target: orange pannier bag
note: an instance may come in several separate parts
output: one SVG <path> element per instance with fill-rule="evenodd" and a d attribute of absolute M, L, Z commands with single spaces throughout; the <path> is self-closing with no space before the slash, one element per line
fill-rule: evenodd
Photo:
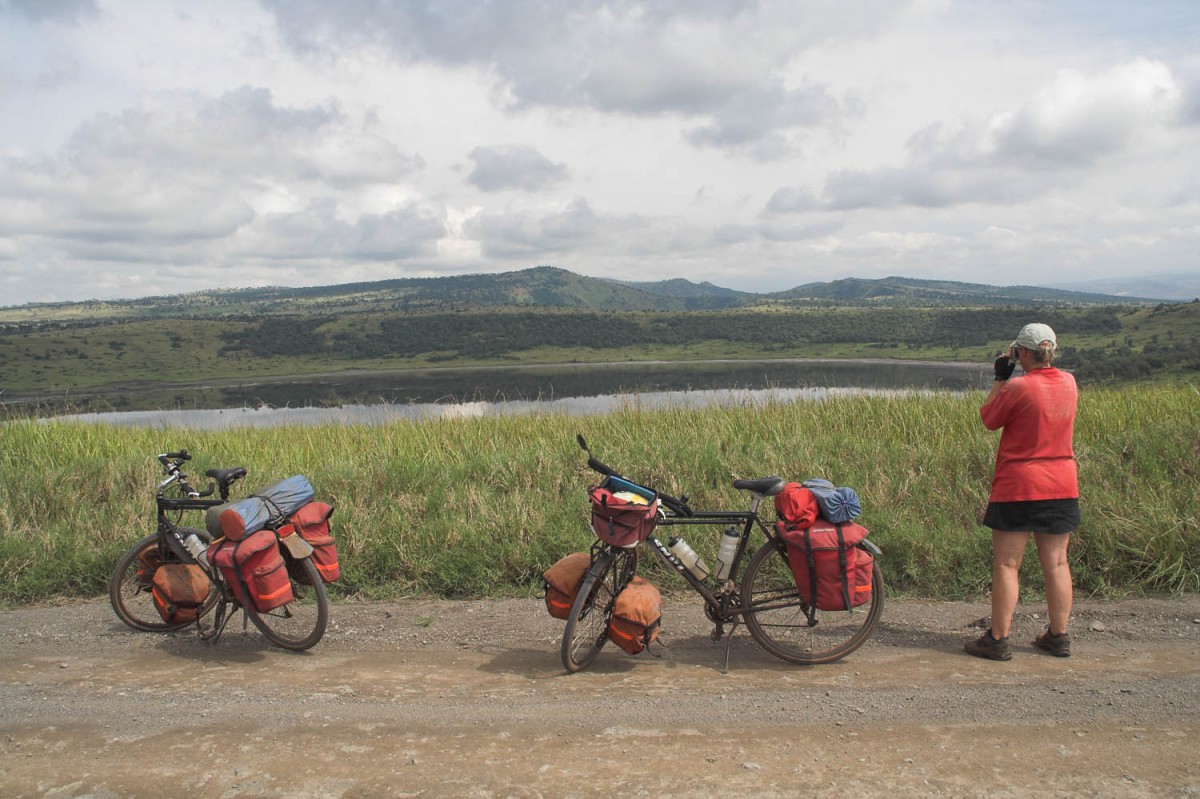
<path fill-rule="evenodd" d="M 608 625 L 608 637 L 618 646 L 629 654 L 637 654 L 657 638 L 660 629 L 661 613 L 661 594 L 653 584 L 636 575 L 631 581 L 617 596 Z"/>
<path fill-rule="evenodd" d="M 578 552 L 565 556 L 543 573 L 546 609 L 553 618 L 567 619 L 587 569 L 591 566 L 592 560 L 589 552 Z"/>
<path fill-rule="evenodd" d="M 153 573 L 151 590 L 153 601 L 162 618 L 169 624 L 182 624 L 196 621 L 211 587 L 209 579 L 202 569 L 194 564 L 169 563 L 160 565 Z"/>
<path fill-rule="evenodd" d="M 139 552 L 136 558 L 136 574 L 139 587 L 143 590 L 150 591 L 152 588 L 154 575 L 161 564 L 161 557 L 157 543 L 151 543 Z"/>

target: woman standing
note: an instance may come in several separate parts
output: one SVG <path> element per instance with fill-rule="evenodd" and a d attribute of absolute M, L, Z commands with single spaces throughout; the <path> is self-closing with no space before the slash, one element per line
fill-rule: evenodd
<path fill-rule="evenodd" d="M 1018 574 L 1029 537 L 1032 533 L 1044 574 L 1049 626 L 1032 644 L 1057 657 L 1070 656 L 1070 641 L 1067 629 L 1073 595 L 1067 552 L 1070 535 L 1080 524 L 1077 471 L 1073 447 L 1073 430 L 1077 406 L 1077 388 L 1073 375 L 1051 366 L 1057 345 L 1054 331 L 1046 324 L 1034 323 L 1024 326 L 1008 352 L 995 360 L 995 382 L 979 413 L 988 430 L 1002 429 L 989 501 L 982 523 L 991 528 L 994 557 L 991 602 L 991 628 L 978 639 L 964 644 L 970 655 L 997 660 L 1011 660 L 1008 637 L 1019 594 Z M 1022 366 L 1023 376 L 1012 379 L 1016 361 Z"/>

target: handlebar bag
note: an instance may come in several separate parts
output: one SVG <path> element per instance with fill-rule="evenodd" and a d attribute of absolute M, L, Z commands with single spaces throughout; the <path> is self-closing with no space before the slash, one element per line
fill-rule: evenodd
<path fill-rule="evenodd" d="M 210 562 L 220 570 L 237 601 L 244 605 L 249 601 L 255 610 L 261 613 L 277 608 L 294 600 L 289 574 L 274 531 L 260 530 L 239 541 L 223 541 L 209 549 Z"/>
<path fill-rule="evenodd" d="M 635 576 L 631 581 L 617 596 L 608 624 L 608 637 L 625 652 L 634 655 L 640 652 L 656 639 L 660 630 L 661 614 L 661 594 L 653 584 L 639 576 Z"/>
<path fill-rule="evenodd" d="M 810 489 L 796 482 L 788 482 L 779 494 L 775 496 L 774 503 L 778 517 L 796 527 L 808 527 L 816 521 L 819 514 L 819 509 L 815 495 Z"/>
<path fill-rule="evenodd" d="M 639 495 L 623 492 L 615 492 L 603 486 L 594 486 L 588 489 L 592 507 L 592 529 L 596 536 L 610 545 L 618 547 L 632 547 L 645 540 L 653 531 L 657 524 L 658 499 L 647 500 Z"/>
<path fill-rule="evenodd" d="M 211 587 L 210 581 L 201 568 L 194 564 L 169 563 L 161 565 L 154 571 L 151 588 L 153 601 L 164 621 L 170 624 L 181 624 L 195 622 Z"/>
<path fill-rule="evenodd" d="M 312 559 L 324 583 L 330 583 L 340 578 L 340 570 L 335 539 L 332 537 L 329 520 L 334 510 L 332 506 L 319 502 L 309 502 L 293 513 L 286 524 L 279 528 L 278 533 L 280 538 L 297 532 L 313 549 Z M 307 584 L 308 576 L 306 571 L 293 565 L 290 568 L 293 578 L 302 583 Z"/>
<path fill-rule="evenodd" d="M 543 573 L 546 609 L 553 618 L 567 619 L 587 570 L 593 561 L 589 552 L 577 552 L 566 556 L 558 561 Z"/>
<path fill-rule="evenodd" d="M 871 599 L 873 572 L 873 558 L 869 552 L 856 545 L 870 534 L 865 527 L 852 522 L 840 524 L 820 521 L 808 527 L 800 528 L 782 521 L 777 524 L 777 531 L 786 544 L 788 562 L 801 598 L 818 610 L 841 611 L 864 604 Z"/>

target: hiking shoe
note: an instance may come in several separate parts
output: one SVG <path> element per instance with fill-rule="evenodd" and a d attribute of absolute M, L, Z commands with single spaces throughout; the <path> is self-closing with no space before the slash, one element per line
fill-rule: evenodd
<path fill-rule="evenodd" d="M 970 655 L 982 658 L 1001 661 L 1009 661 L 1012 657 L 1007 637 L 998 640 L 992 637 L 992 632 L 990 628 L 976 640 L 965 642 L 964 647 L 965 651 Z"/>
<path fill-rule="evenodd" d="M 1032 642 L 1034 646 L 1056 657 L 1070 657 L 1070 638 L 1069 633 L 1055 634 L 1051 633 L 1048 626 L 1045 631 Z"/>

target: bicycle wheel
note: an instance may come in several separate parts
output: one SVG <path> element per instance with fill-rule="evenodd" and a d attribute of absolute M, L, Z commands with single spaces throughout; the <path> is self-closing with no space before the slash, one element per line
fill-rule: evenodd
<path fill-rule="evenodd" d="M 324 582 L 311 558 L 304 558 L 296 561 L 295 568 L 301 570 L 307 583 L 289 574 L 294 600 L 277 608 L 259 613 L 248 600 L 243 606 L 244 611 L 250 620 L 269 641 L 282 648 L 299 652 L 312 647 L 322 638 L 328 622 L 329 608 Z"/>
<path fill-rule="evenodd" d="M 599 551 L 592 566 L 587 571 L 572 606 L 565 629 L 561 647 L 561 661 L 567 672 L 573 673 L 587 667 L 593 662 L 608 639 L 607 626 L 617 594 L 635 576 L 637 564 L 637 548 L 611 548 L 606 546 Z"/>
<path fill-rule="evenodd" d="M 752 558 L 746 570 L 742 588 L 742 601 L 745 622 L 752 636 L 766 651 L 788 662 L 807 665 L 829 663 L 846 656 L 862 645 L 871 634 L 880 617 L 884 602 L 884 581 L 877 562 L 873 569 L 871 601 L 847 611 L 816 611 L 816 624 L 811 624 L 805 612 L 807 607 L 798 593 L 793 575 L 788 565 L 785 544 L 773 539 L 767 542 Z"/>
<path fill-rule="evenodd" d="M 110 579 L 109 592 L 111 604 L 118 618 L 133 629 L 150 632 L 161 632 L 178 630 L 194 622 L 172 624 L 164 621 L 154 604 L 151 591 L 151 580 L 159 562 L 160 537 L 157 532 L 143 537 L 122 555 Z M 200 613 L 201 617 L 213 607 L 219 598 L 220 592 L 217 586 L 211 586 Z M 179 528 L 184 536 L 194 532 L 207 542 L 210 538 L 207 532 L 191 528 Z M 152 550 L 154 554 L 146 558 L 139 557 L 147 550 Z"/>

